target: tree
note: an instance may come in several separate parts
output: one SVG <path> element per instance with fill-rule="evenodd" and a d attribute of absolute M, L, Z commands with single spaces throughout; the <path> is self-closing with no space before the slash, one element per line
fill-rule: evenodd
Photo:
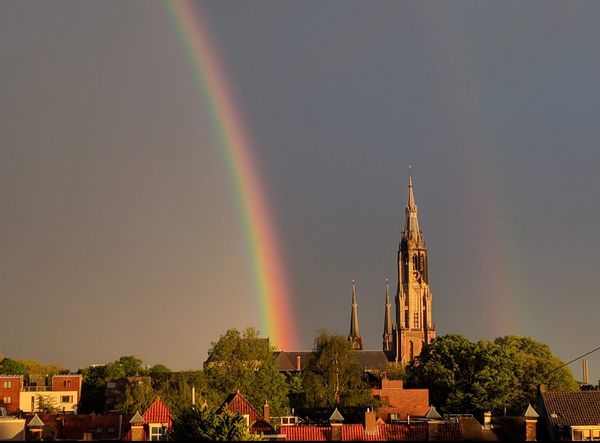
<path fill-rule="evenodd" d="M 252 435 L 248 432 L 246 421 L 241 415 L 232 413 L 226 410 L 216 414 L 215 409 L 208 407 L 201 408 L 194 405 L 184 409 L 179 417 L 174 420 L 171 438 L 174 440 L 191 441 L 238 441 L 259 440 L 260 437 Z"/>
<path fill-rule="evenodd" d="M 49 414 L 53 414 L 59 411 L 57 404 L 57 402 L 55 398 L 49 395 L 43 395 L 41 394 L 37 396 L 37 410 L 44 413 Z"/>
<path fill-rule="evenodd" d="M 163 373 L 168 373 L 172 371 L 169 368 L 162 364 L 155 364 L 150 368 L 149 373 L 150 375 L 154 374 Z"/>
<path fill-rule="evenodd" d="M 186 409 L 191 405 L 192 399 L 192 385 L 195 389 L 196 399 L 200 401 L 205 400 L 210 404 L 214 406 L 218 406 L 222 400 L 220 396 L 211 390 L 208 386 L 205 374 L 201 371 L 184 371 L 186 372 L 151 373 L 153 389 L 169 407 L 172 417 L 176 418 Z"/>
<path fill-rule="evenodd" d="M 268 340 L 260 338 L 257 331 L 252 328 L 247 328 L 242 335 L 237 329 L 230 329 L 216 341 L 212 343 L 205 373 L 208 390 L 212 393 L 217 393 L 220 404 L 227 396 L 239 389 L 252 405 L 259 410 L 266 400 L 271 406 L 272 415 L 288 413 L 287 387 L 284 376 L 279 373 L 277 362 L 273 350 L 269 345 Z"/>
<path fill-rule="evenodd" d="M 16 360 L 26 368 L 28 374 L 33 375 L 42 375 L 50 377 L 54 375 L 61 374 L 68 374 L 68 370 L 56 364 L 45 364 L 35 360 Z"/>
<path fill-rule="evenodd" d="M 8 358 L 3 358 L 0 362 L 0 375 L 21 375 L 25 376 L 29 374 L 26 367 L 21 363 L 19 361 Z"/>
<path fill-rule="evenodd" d="M 142 413 L 150 406 L 151 402 L 155 399 L 156 395 L 150 384 L 140 380 L 139 381 L 127 384 L 123 395 L 115 405 L 115 409 L 119 412 L 125 414 L 133 414 L 137 411 Z"/>
<path fill-rule="evenodd" d="M 488 410 L 495 412 L 504 412 L 504 408 L 511 414 L 521 414 L 529 402 L 534 403 L 538 384 L 545 379 L 541 372 L 553 368 L 557 368 L 562 362 L 552 355 L 548 347 L 528 338 L 514 336 L 499 338 L 494 342 L 484 340 L 474 343 L 457 334 L 450 334 L 436 339 L 424 347 L 420 355 L 407 367 L 407 382 L 408 386 L 429 387 L 431 403 L 446 413 L 482 413 Z M 558 381 L 552 388 L 562 387 L 566 389 L 576 387 L 568 371 L 558 371 L 553 379 Z"/>
<path fill-rule="evenodd" d="M 351 349 L 350 344 L 344 336 L 331 335 L 322 330 L 314 340 L 314 354 L 309 361 L 306 375 L 304 379 L 304 387 L 308 406 L 314 407 L 325 406 L 329 407 L 362 405 L 371 404 L 372 400 L 365 382 L 362 377 L 362 371 L 355 354 Z"/>
<path fill-rule="evenodd" d="M 511 369 L 515 374 L 517 382 L 511 408 L 513 413 L 520 413 L 530 404 L 534 404 L 537 396 L 537 389 L 540 384 L 544 384 L 549 390 L 558 391 L 573 391 L 578 389 L 578 384 L 573 377 L 572 373 L 559 358 L 553 355 L 548 345 L 540 343 L 529 337 L 511 335 L 497 338 L 494 342 L 507 350 L 510 354 L 510 360 L 513 364 Z"/>

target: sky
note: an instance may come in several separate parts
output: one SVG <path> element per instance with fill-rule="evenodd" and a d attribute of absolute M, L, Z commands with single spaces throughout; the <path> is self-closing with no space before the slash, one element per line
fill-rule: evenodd
<path fill-rule="evenodd" d="M 396 255 L 403 227 L 409 174 L 413 179 L 420 224 L 428 249 L 433 318 L 439 335 L 459 333 L 474 341 L 512 334 L 530 336 L 546 344 L 566 362 L 600 345 L 597 315 L 600 253 L 600 148 L 600 60 L 597 55 L 599 3 L 595 2 L 461 2 L 377 1 L 280 2 L 259 0 L 251 2 L 205 1 L 193 5 L 204 20 L 228 79 L 228 87 L 251 140 L 250 147 L 269 207 L 289 291 L 298 347 L 309 350 L 319 328 L 347 335 L 350 321 L 351 280 L 356 279 L 360 325 L 366 349 L 381 348 L 386 278 L 396 285 Z M 0 6 L 0 255 L 1 328 L 0 354 L 55 363 L 75 369 L 133 354 L 148 364 L 162 363 L 175 370 L 200 368 L 209 348 L 228 328 L 261 327 L 259 302 L 234 181 L 223 155 L 208 96 L 199 87 L 172 18 L 163 2 L 1 1 Z M 600 380 L 600 351 L 590 356 L 590 381 Z M 581 361 L 570 366 L 581 379 Z"/>

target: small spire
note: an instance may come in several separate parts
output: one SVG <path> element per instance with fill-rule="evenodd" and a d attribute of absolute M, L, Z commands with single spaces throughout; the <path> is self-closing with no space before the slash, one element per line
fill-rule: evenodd
<path fill-rule="evenodd" d="M 352 296 L 351 319 L 350 332 L 348 336 L 348 340 L 352 343 L 352 347 L 355 349 L 362 349 L 362 339 L 360 333 L 358 318 L 358 311 L 357 307 L 356 296 L 355 282 L 356 281 L 352 280 Z"/>
<path fill-rule="evenodd" d="M 383 345 L 383 351 L 391 351 L 392 345 L 393 329 L 392 318 L 391 305 L 389 295 L 389 281 L 386 277 L 386 296 L 384 318 Z"/>

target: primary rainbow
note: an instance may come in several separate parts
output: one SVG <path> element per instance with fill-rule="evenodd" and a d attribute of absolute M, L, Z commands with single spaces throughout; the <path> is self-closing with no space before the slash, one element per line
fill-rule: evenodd
<path fill-rule="evenodd" d="M 223 65 L 219 59 L 217 47 L 211 40 L 199 6 L 188 1 L 174 0 L 163 3 L 176 28 L 186 56 L 198 86 L 210 103 L 211 113 L 219 139 L 219 143 L 233 181 L 237 199 L 243 221 L 244 230 L 251 258 L 257 294 L 259 299 L 261 322 L 261 332 L 267 335 L 276 346 L 289 349 L 295 347 L 295 332 L 291 310 L 291 303 L 281 259 L 279 254 L 277 238 L 258 171 L 252 153 L 252 144 L 233 96 Z"/>

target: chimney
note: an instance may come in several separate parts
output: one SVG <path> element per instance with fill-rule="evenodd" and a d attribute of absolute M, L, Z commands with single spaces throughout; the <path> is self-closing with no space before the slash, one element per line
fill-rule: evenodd
<path fill-rule="evenodd" d="M 583 359 L 582 363 L 583 367 L 583 384 L 587 385 L 588 383 L 589 385 L 589 363 L 588 359 Z"/>
<path fill-rule="evenodd" d="M 488 412 L 484 412 L 484 423 L 483 428 L 486 429 L 490 429 L 492 428 L 491 423 L 492 414 L 491 411 L 486 411 Z"/>
<path fill-rule="evenodd" d="M 530 403 L 523 415 L 525 424 L 525 441 L 536 441 L 537 437 L 537 420 L 539 416 Z"/>
<path fill-rule="evenodd" d="M 266 400 L 263 406 L 263 418 L 266 422 L 270 422 L 270 407 L 267 401 Z"/>
<path fill-rule="evenodd" d="M 302 356 L 298 355 L 296 357 L 295 371 L 300 372 L 302 368 L 301 363 L 301 357 Z"/>
<path fill-rule="evenodd" d="M 365 413 L 365 433 L 371 435 L 376 435 L 378 432 L 377 426 L 376 415 L 375 411 L 368 408 L 367 409 Z"/>
<path fill-rule="evenodd" d="M 331 423 L 331 440 L 334 441 L 341 441 L 342 439 L 342 423 Z"/>

